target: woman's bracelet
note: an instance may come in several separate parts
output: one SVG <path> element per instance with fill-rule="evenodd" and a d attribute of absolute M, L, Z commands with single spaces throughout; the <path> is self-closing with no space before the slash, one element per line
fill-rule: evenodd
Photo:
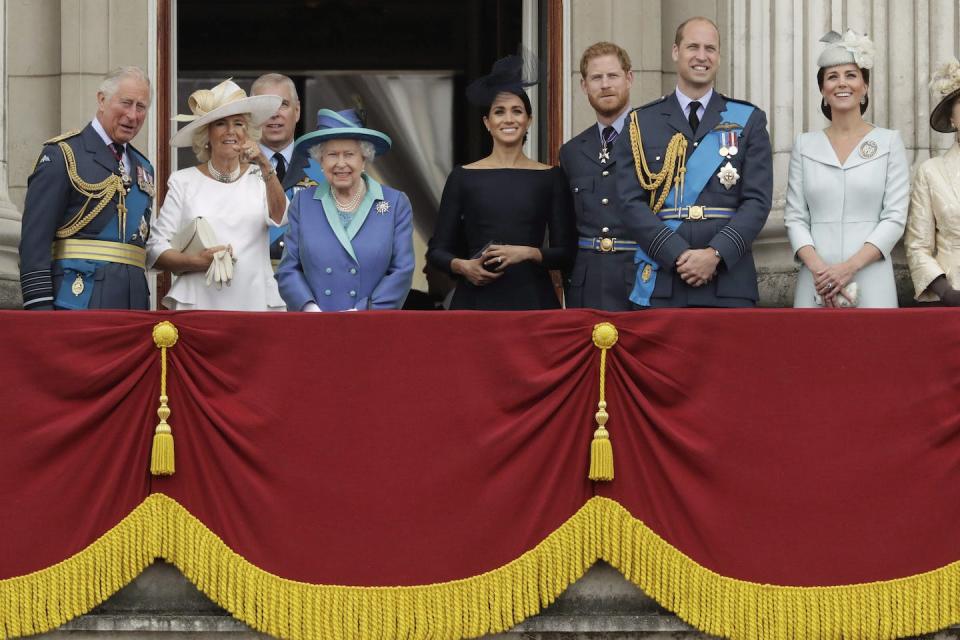
<path fill-rule="evenodd" d="M 270 172 L 265 173 L 261 173 L 262 178 L 265 183 L 269 180 L 271 176 L 275 176 L 276 174 L 276 170 L 275 168 L 271 168 Z"/>

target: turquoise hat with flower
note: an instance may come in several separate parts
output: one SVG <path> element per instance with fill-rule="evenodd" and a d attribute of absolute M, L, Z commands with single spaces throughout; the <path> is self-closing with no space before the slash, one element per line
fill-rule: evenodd
<path fill-rule="evenodd" d="M 371 142 L 377 156 L 385 154 L 390 148 L 392 144 L 391 138 L 382 132 L 365 127 L 361 118 L 355 109 L 349 109 L 338 111 L 324 108 L 319 110 L 317 116 L 317 130 L 303 135 L 296 140 L 294 152 L 307 155 L 312 147 L 328 140 L 339 139 L 348 139 Z"/>

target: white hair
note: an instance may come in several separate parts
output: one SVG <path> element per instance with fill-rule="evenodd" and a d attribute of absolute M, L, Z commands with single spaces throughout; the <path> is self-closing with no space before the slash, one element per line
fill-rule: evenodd
<path fill-rule="evenodd" d="M 152 88 L 151 83 L 144 70 L 137 66 L 122 66 L 112 70 L 105 75 L 99 87 L 98 92 L 103 94 L 108 101 L 112 98 L 122 81 L 129 78 L 134 78 L 142 81 L 148 86 L 148 106 L 152 101 Z"/>
<path fill-rule="evenodd" d="M 365 161 L 369 163 L 373 161 L 376 154 L 375 147 L 371 142 L 364 140 L 356 140 L 360 146 L 361 154 Z M 319 163 L 322 163 L 323 148 L 325 144 L 325 141 L 316 144 L 309 149 L 309 155 Z"/>
<path fill-rule="evenodd" d="M 250 93 L 253 95 L 258 95 L 260 90 L 266 86 L 278 84 L 285 86 L 288 90 L 294 104 L 299 104 L 299 98 L 295 83 L 288 76 L 276 73 L 267 73 L 257 78 L 252 84 Z"/>

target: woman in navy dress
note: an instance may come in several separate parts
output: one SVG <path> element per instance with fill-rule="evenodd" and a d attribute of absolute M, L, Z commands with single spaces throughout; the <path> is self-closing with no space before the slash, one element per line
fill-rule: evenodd
<path fill-rule="evenodd" d="M 448 178 L 441 201 L 438 224 L 428 250 L 428 261 L 458 278 L 458 282 L 450 309 L 513 310 L 560 308 L 549 270 L 569 270 L 576 252 L 575 222 L 567 181 L 561 169 L 530 160 L 523 152 L 523 144 L 532 121 L 532 109 L 524 87 L 535 83 L 523 80 L 523 60 L 518 56 L 509 56 L 495 63 L 492 73 L 473 83 L 467 90 L 468 100 L 486 110 L 483 121 L 493 140 L 493 149 L 490 155 L 476 162 L 455 168 Z"/>

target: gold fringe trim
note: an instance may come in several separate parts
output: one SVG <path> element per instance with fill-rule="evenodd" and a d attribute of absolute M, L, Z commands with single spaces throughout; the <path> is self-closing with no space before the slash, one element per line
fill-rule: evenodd
<path fill-rule="evenodd" d="M 509 564 L 481 575 L 445 583 L 408 587 L 355 587 L 314 585 L 280 578 L 255 567 L 227 547 L 223 541 L 173 499 L 154 493 L 116 526 L 83 551 L 52 567 L 23 576 L 0 581 L 0 637 L 9 638 L 46 632 L 93 608 L 132 580 L 158 556 L 172 562 L 209 598 L 258 631 L 288 639 L 384 640 L 398 638 L 467 638 L 505 631 L 549 605 L 599 558 L 607 561 L 658 602 L 704 633 L 736 639 L 895 638 L 932 632 L 960 621 L 960 561 L 927 573 L 889 581 L 830 587 L 789 587 L 752 583 L 724 577 L 696 564 L 610 499 L 595 497 L 541 543 Z"/>

